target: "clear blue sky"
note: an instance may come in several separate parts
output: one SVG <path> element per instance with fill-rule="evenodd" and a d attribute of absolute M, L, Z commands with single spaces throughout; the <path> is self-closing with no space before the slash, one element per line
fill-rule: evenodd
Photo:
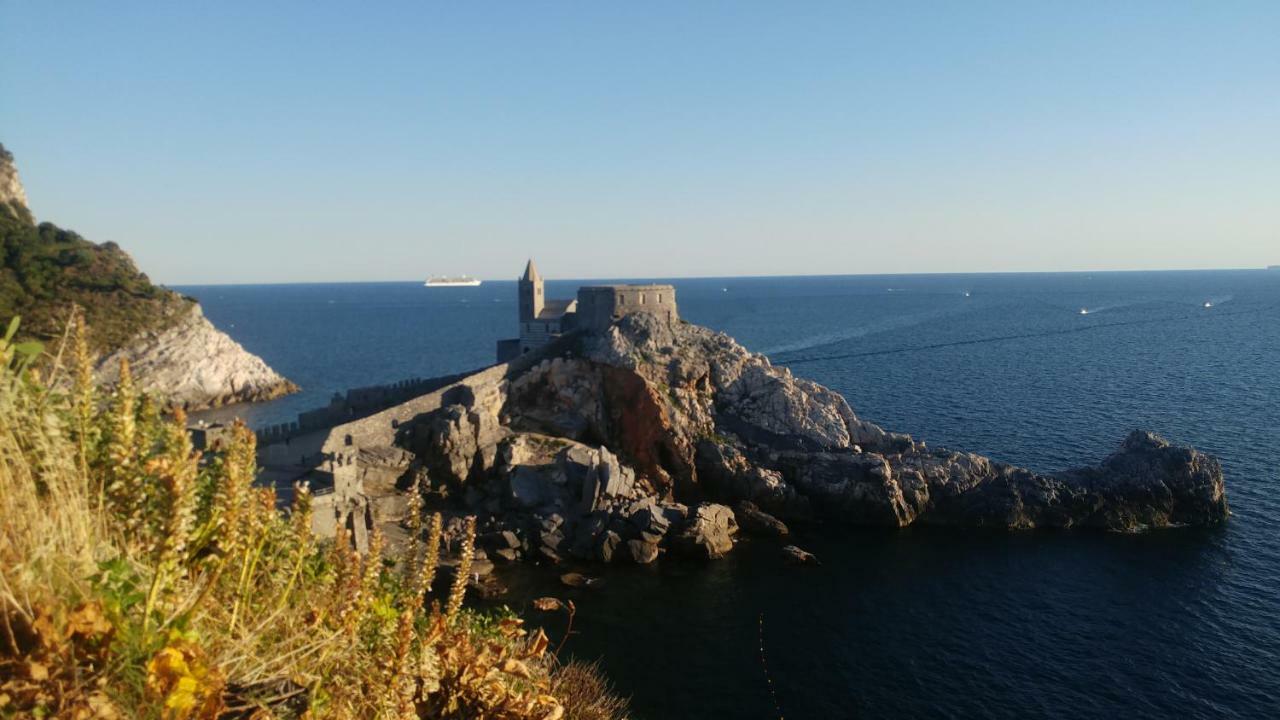
<path fill-rule="evenodd" d="M 0 0 L 0 141 L 14 151 L 36 216 L 124 246 L 155 279 L 168 283 L 416 279 L 438 272 L 514 278 L 530 254 L 551 278 L 1235 267 L 1280 263 L 1280 2 L 575 3 L 55 2 Z"/>

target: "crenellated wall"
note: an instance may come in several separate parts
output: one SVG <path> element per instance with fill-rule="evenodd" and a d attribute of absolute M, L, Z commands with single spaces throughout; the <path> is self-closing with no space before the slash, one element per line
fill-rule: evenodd
<path fill-rule="evenodd" d="M 408 379 L 389 384 L 348 389 L 345 394 L 335 393 L 328 406 L 299 413 L 297 421 L 263 427 L 256 431 L 259 446 L 279 443 L 300 435 L 359 419 L 420 395 L 426 394 L 466 377 L 468 373 L 426 379 L 418 378 Z"/>

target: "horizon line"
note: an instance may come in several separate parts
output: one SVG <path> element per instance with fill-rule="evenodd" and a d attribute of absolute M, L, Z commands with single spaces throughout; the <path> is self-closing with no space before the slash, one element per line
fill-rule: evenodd
<path fill-rule="evenodd" d="M 548 282 L 619 280 L 730 280 L 785 278 L 815 278 L 942 276 L 1044 275 L 1061 275 L 1143 273 L 1249 272 L 1266 272 L 1278 266 L 1262 266 L 1195 268 L 1072 270 L 963 271 L 958 272 L 936 271 L 864 273 L 790 273 L 759 275 L 686 275 L 639 276 L 543 277 Z M 219 287 L 297 285 L 378 284 L 404 284 L 425 282 L 417 279 L 397 279 L 393 280 L 318 280 L 156 283 L 165 287 Z M 478 277 L 482 283 L 495 282 L 516 282 L 519 278 Z"/>

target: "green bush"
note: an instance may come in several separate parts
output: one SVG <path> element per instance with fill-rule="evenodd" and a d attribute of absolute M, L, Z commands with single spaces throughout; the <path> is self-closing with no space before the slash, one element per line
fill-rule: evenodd
<path fill-rule="evenodd" d="M 22 316 L 24 339 L 50 340 L 58 335 L 73 304 L 84 308 L 91 331 L 89 342 L 93 351 L 105 353 L 118 349 L 140 333 L 165 329 L 192 310 L 193 301 L 156 285 L 137 269 L 130 257 L 114 243 L 94 244 L 72 231 L 47 223 L 35 224 L 26 209 L 12 204 L 0 208 L 0 322 L 6 323 L 13 317 Z"/>

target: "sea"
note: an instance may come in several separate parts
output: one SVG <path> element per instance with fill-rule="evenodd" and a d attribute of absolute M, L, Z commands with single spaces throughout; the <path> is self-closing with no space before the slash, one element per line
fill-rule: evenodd
<path fill-rule="evenodd" d="M 1232 516 L 1223 526 L 1138 532 L 799 528 L 794 541 L 821 559 L 819 567 L 787 567 L 774 542 L 743 540 L 727 559 L 705 564 L 663 560 L 651 567 L 578 568 L 605 578 L 597 588 L 566 588 L 546 569 L 521 566 L 504 577 L 512 591 L 502 602 L 542 624 L 557 644 L 565 631 L 564 616 L 542 617 L 527 605 L 538 594 L 573 599 L 577 611 L 561 657 L 598 662 L 641 719 L 762 718 L 1280 718 L 1280 271 L 1234 271 L 718 278 L 673 280 L 682 318 L 730 334 L 749 349 L 843 394 L 860 416 L 938 446 L 973 451 L 1046 472 L 1099 462 L 1131 431 L 1142 427 L 1217 456 L 1223 464 Z M 201 301 L 209 319 L 304 390 L 270 404 L 229 408 L 255 426 L 285 421 L 347 388 L 464 371 L 492 363 L 496 340 L 516 334 L 514 281 L 469 288 L 423 288 L 420 282 L 178 287 Z M 552 281 L 546 295 L 571 298 L 580 281 Z"/>

